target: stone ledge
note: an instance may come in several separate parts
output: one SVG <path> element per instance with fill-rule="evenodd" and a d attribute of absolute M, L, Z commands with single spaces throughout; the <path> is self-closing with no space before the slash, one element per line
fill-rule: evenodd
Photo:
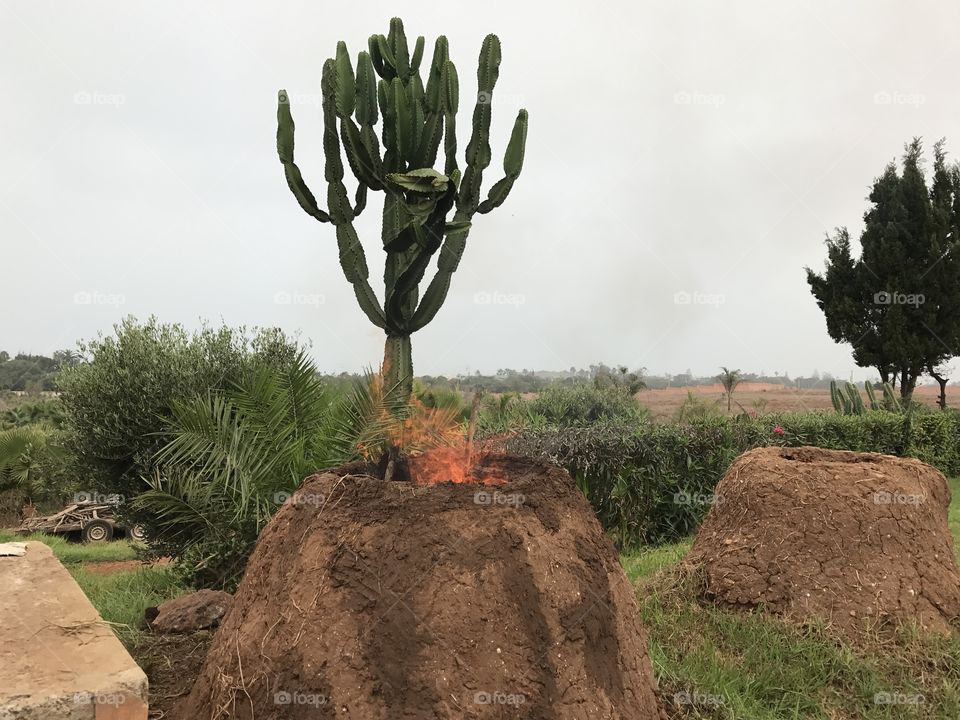
<path fill-rule="evenodd" d="M 133 660 L 66 569 L 44 543 L 28 542 L 26 555 L 22 557 L 0 557 L 0 720 L 147 720 L 148 684 L 144 672 Z"/>

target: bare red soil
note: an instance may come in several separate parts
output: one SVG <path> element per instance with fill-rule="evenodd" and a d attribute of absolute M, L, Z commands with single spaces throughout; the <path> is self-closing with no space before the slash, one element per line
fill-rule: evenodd
<path fill-rule="evenodd" d="M 817 410 L 833 410 L 829 387 L 799 390 L 776 384 L 760 383 L 741 383 L 734 392 L 732 410 L 734 414 L 746 411 L 760 414 L 774 412 L 801 412 Z M 703 385 L 691 387 L 676 387 L 641 391 L 636 396 L 640 404 L 648 408 L 655 419 L 666 421 L 674 418 L 691 391 L 696 398 L 715 405 L 718 410 L 725 413 L 727 405 L 722 386 L 718 383 L 713 385 Z M 926 385 L 915 388 L 914 399 L 934 407 L 939 390 L 937 386 Z M 951 399 L 951 389 L 948 385 L 948 404 Z M 860 382 L 861 395 L 865 396 Z"/>

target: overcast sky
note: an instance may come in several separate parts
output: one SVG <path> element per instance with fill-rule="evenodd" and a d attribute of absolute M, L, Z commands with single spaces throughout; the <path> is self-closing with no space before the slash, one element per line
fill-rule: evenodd
<path fill-rule="evenodd" d="M 460 148 L 466 147 L 479 47 L 486 32 L 500 35 L 504 55 L 493 103 L 492 162 L 485 186 L 499 178 L 502 154 L 518 107 L 529 108 L 530 124 L 524 171 L 504 207 L 477 218 L 446 303 L 432 324 L 414 336 L 414 363 L 418 375 L 517 368 L 560 369 L 603 361 L 669 372 L 715 373 L 719 365 L 806 375 L 816 369 L 845 375 L 854 369 L 849 347 L 834 345 L 806 285 L 803 266 L 823 267 L 825 233 L 842 224 L 858 237 L 870 182 L 913 135 L 948 138 L 948 149 L 960 154 L 960 96 L 956 79 L 960 6 L 943 2 L 550 2 L 421 2 L 402 4 L 408 37 L 426 36 L 428 55 L 437 34 L 446 33 L 461 80 Z M 168 321 L 280 326 L 310 340 L 321 369 L 357 370 L 382 358 L 382 335 L 360 311 L 339 267 L 333 228 L 304 215 L 287 189 L 275 151 L 276 91 L 286 87 L 293 101 L 298 163 L 317 196 L 324 196 L 319 90 L 321 65 L 343 38 L 354 56 L 402 5 L 393 3 L 107 2 L 62 3 L 2 0 L 0 4 L 0 264 L 0 350 L 48 353 L 105 331 L 126 313 Z M 378 201 L 357 221 L 377 291 L 383 293 Z"/>

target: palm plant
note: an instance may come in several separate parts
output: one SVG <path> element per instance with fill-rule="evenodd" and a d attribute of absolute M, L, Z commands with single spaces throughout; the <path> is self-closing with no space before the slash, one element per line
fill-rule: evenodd
<path fill-rule="evenodd" d="M 360 458 L 376 460 L 385 448 L 396 445 L 410 452 L 450 441 L 453 428 L 458 428 L 454 411 L 417 412 L 417 404 L 408 405 L 397 386 L 386 387 L 379 375 L 366 375 L 346 395 L 332 396 L 303 352 L 286 368 L 261 367 L 251 371 L 234 389 L 201 395 L 175 406 L 169 428 L 172 439 L 158 452 L 155 475 L 145 479 L 150 488 L 132 502 L 138 521 L 143 522 L 154 553 L 175 557 L 196 584 L 229 587 L 237 580 L 262 527 L 299 486 L 304 478 L 317 470 Z"/>
<path fill-rule="evenodd" d="M 721 366 L 721 374 L 717 377 L 724 389 L 727 400 L 727 408 L 728 414 L 731 410 L 733 392 L 742 381 L 742 375 L 740 369 L 730 370 L 726 367 Z"/>
<path fill-rule="evenodd" d="M 179 557 L 189 556 L 196 572 L 210 571 L 213 584 L 226 584 L 237 575 L 258 533 L 279 505 L 310 473 L 331 463 L 330 412 L 332 401 L 309 359 L 302 352 L 285 368 L 260 367 L 249 372 L 234 389 L 200 395 L 175 405 L 169 429 L 172 438 L 157 454 L 155 475 L 145 479 L 150 488 L 133 501 L 133 510 L 139 513 L 155 550 Z"/>
<path fill-rule="evenodd" d="M 29 425 L 0 431 L 0 491 L 18 488 L 32 496 L 41 492 L 41 480 L 44 468 L 48 461 L 60 451 L 50 439 L 50 430 L 43 425 Z"/>

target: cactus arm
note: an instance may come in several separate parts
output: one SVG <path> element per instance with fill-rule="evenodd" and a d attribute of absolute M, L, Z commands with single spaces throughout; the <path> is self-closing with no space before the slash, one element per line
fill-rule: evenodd
<path fill-rule="evenodd" d="M 875 411 L 880 409 L 880 405 L 878 404 L 873 386 L 870 381 L 865 381 L 864 385 L 868 398 L 871 410 Z"/>
<path fill-rule="evenodd" d="M 320 209 L 314 196 L 304 181 L 300 171 L 294 160 L 294 143 L 295 125 L 291 114 L 288 95 L 285 90 L 279 90 L 278 95 L 278 110 L 277 149 L 279 158 L 284 168 L 285 178 L 289 188 L 303 210 L 320 222 L 330 222 L 329 214 Z"/>
<path fill-rule="evenodd" d="M 469 232 L 471 226 L 464 224 L 458 224 L 448 231 L 438 257 L 438 268 L 435 275 L 423 296 L 409 324 L 409 329 L 411 333 L 421 329 L 434 318 L 445 300 L 453 274 L 456 270 L 462 257 Z M 454 223 L 462 223 L 465 219 L 459 211 L 454 217 Z"/>
<path fill-rule="evenodd" d="M 371 146 L 370 142 L 365 142 L 363 131 L 355 125 L 350 117 L 340 120 L 340 135 L 351 170 L 359 182 L 374 190 L 383 190 L 382 178 L 383 170 L 378 145 Z M 374 134 L 372 139 L 376 144 L 376 138 Z"/>
<path fill-rule="evenodd" d="M 444 128 L 442 113 L 438 112 L 428 112 L 425 116 L 422 132 L 414 158 L 413 165 L 419 168 L 432 168 L 436 162 L 440 144 L 442 140 Z"/>
<path fill-rule="evenodd" d="M 891 384 L 887 382 L 883 385 L 884 406 L 885 404 L 886 409 L 892 412 L 901 412 L 903 408 L 901 402 L 897 397 Z"/>
<path fill-rule="evenodd" d="M 379 40 L 380 34 L 373 34 L 368 39 L 368 52 L 372 62 L 373 67 L 378 76 L 384 77 L 385 67 L 380 50 Z"/>
<path fill-rule="evenodd" d="M 444 110 L 444 79 L 443 75 L 445 66 L 449 59 L 449 50 L 447 38 L 440 35 L 435 42 L 433 54 L 425 91 L 425 103 L 428 111 L 434 112 Z"/>
<path fill-rule="evenodd" d="M 377 84 L 374 67 L 369 52 L 361 51 L 358 56 L 355 85 L 356 98 L 355 107 L 355 116 L 357 123 L 361 126 L 374 125 L 378 119 L 377 94 Z"/>
<path fill-rule="evenodd" d="M 421 145 L 425 122 L 424 103 L 424 91 L 421 80 L 418 74 L 412 74 L 406 88 L 408 105 L 413 114 L 413 134 L 411 146 L 407 159 L 411 168 L 423 167 L 417 161 L 418 152 Z"/>
<path fill-rule="evenodd" d="M 456 190 L 451 186 L 439 200 L 425 223 L 421 226 L 411 228 L 417 240 L 412 246 L 412 252 L 404 259 L 408 261 L 396 267 L 392 278 L 387 284 L 385 307 L 387 318 L 398 318 L 398 322 L 407 325 L 414 315 L 417 305 L 418 287 L 424 276 L 433 256 L 442 245 L 445 231 L 445 217 L 454 204 Z"/>
<path fill-rule="evenodd" d="M 337 114 L 342 118 L 351 116 L 354 112 L 356 97 L 356 89 L 354 72 L 346 44 L 341 40 L 337 45 L 335 64 L 335 97 Z"/>
<path fill-rule="evenodd" d="M 366 206 L 367 200 L 367 187 L 364 183 L 359 183 L 356 190 L 354 206 L 354 217 L 358 217 Z"/>
<path fill-rule="evenodd" d="M 390 28 L 387 40 L 392 56 L 392 63 L 397 75 L 402 82 L 406 83 L 410 73 L 409 53 L 407 41 L 404 31 L 402 20 L 397 17 L 393 17 L 390 22 Z"/>
<path fill-rule="evenodd" d="M 852 414 L 857 415 L 862 415 L 865 411 L 865 407 L 858 390 L 854 384 L 848 382 L 846 385 L 847 393 L 849 397 L 851 406 Z"/>
<path fill-rule="evenodd" d="M 439 36 L 436 41 L 432 61 L 428 74 L 426 89 L 422 92 L 421 105 L 424 113 L 420 124 L 422 128 L 416 153 L 412 163 L 415 168 L 432 168 L 435 163 L 444 129 L 444 67 L 449 58 L 447 40 L 445 36 Z"/>
<path fill-rule="evenodd" d="M 423 56 L 425 44 L 425 38 L 422 36 L 418 36 L 415 45 L 414 51 L 410 61 L 410 67 L 412 72 L 418 72 Z"/>
<path fill-rule="evenodd" d="M 843 410 L 843 406 L 840 393 L 835 380 L 830 380 L 830 390 L 831 400 L 835 411 L 842 414 Z"/>
<path fill-rule="evenodd" d="M 457 151 L 456 128 L 456 115 L 458 107 L 459 89 L 457 71 L 452 61 L 447 60 L 444 65 L 442 85 L 444 118 L 445 175 L 452 176 L 458 169 L 456 155 Z"/>
<path fill-rule="evenodd" d="M 394 78 L 391 85 L 390 92 L 393 102 L 393 113 L 396 129 L 395 135 L 396 139 L 396 149 L 401 159 L 405 160 L 412 152 L 415 146 L 414 123 L 414 112 L 409 96 L 399 78 Z"/>
<path fill-rule="evenodd" d="M 395 60 L 387 38 L 381 34 L 376 36 L 377 48 L 377 54 L 381 59 L 383 72 L 379 73 L 381 77 L 389 82 L 395 77 L 397 77 L 397 73 L 395 67 Z"/>
<path fill-rule="evenodd" d="M 498 207 L 505 201 L 514 183 L 519 176 L 522 169 L 524 157 L 528 123 L 528 112 L 524 109 L 520 109 L 504 157 L 504 168 L 505 176 L 491 187 L 486 200 L 479 204 L 477 213 L 485 214 Z"/>
<path fill-rule="evenodd" d="M 501 57 L 499 39 L 493 34 L 486 36 L 481 49 L 478 67 L 478 91 L 473 116 L 473 128 L 471 138 L 467 146 L 465 156 L 467 164 L 461 185 L 457 205 L 458 211 L 464 211 L 471 217 L 478 208 L 483 170 L 489 165 L 491 158 L 489 139 L 493 92 L 499 73 L 499 66 Z"/>
<path fill-rule="evenodd" d="M 409 324 L 409 331 L 413 333 L 427 325 L 436 315 L 445 300 L 451 281 L 452 273 L 438 270 L 423 296 Z"/>
<path fill-rule="evenodd" d="M 368 282 L 369 272 L 363 249 L 352 222 L 356 212 L 351 208 L 343 180 L 343 168 L 339 139 L 337 131 L 337 95 L 336 68 L 334 60 L 328 60 L 324 65 L 321 84 L 323 94 L 322 105 L 324 120 L 324 149 L 326 161 L 325 175 L 327 181 L 329 214 L 336 227 L 340 264 L 345 277 L 352 285 L 360 307 L 374 325 L 386 329 L 385 316 Z M 361 198 L 365 204 L 365 188 L 362 194 L 358 190 L 358 205 Z"/>

